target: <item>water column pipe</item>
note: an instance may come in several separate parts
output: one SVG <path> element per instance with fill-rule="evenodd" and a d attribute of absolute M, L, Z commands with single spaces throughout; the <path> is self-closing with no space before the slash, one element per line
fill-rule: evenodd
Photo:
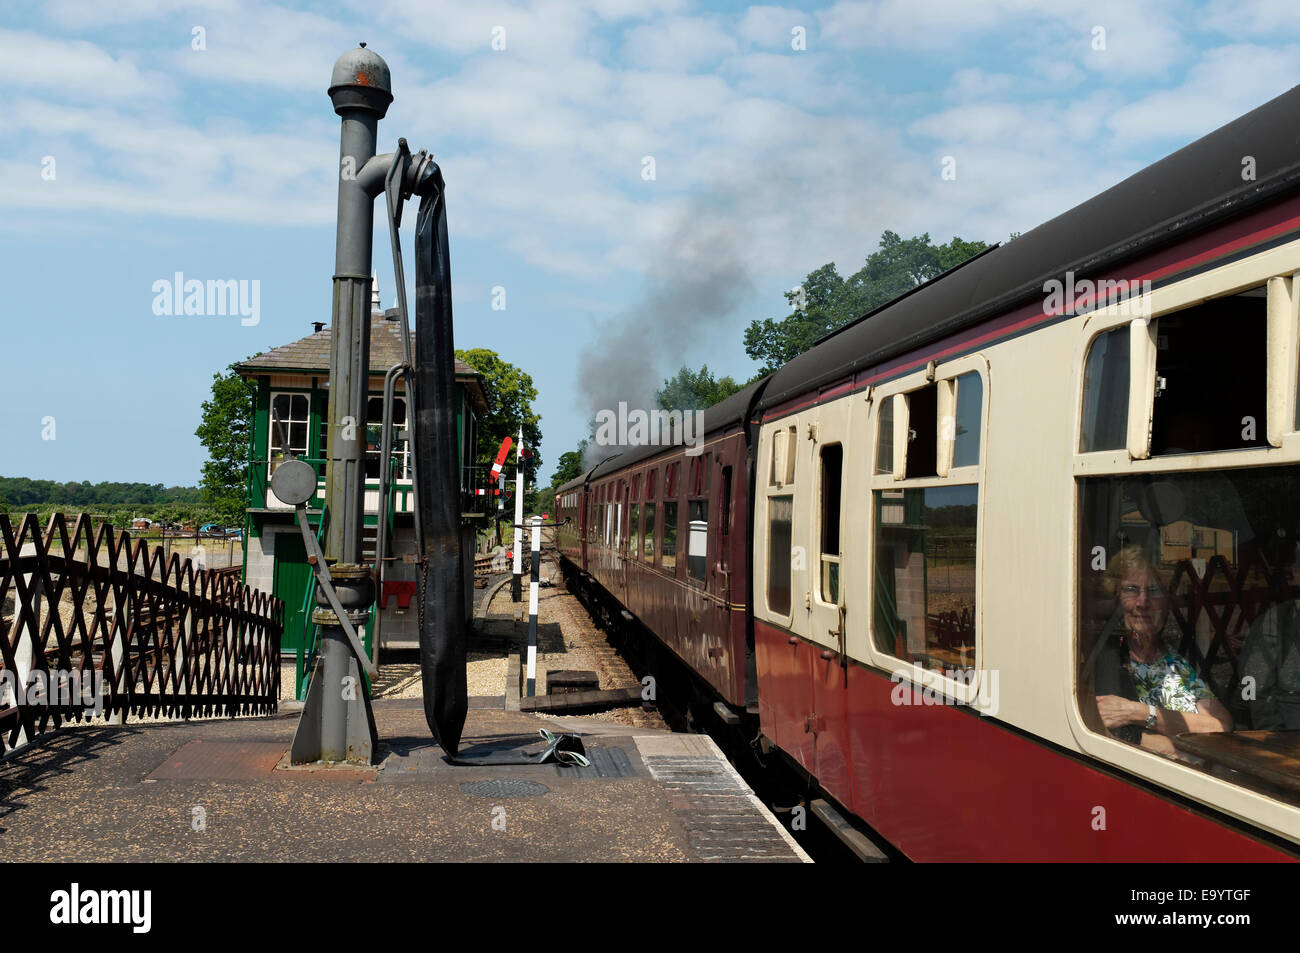
<path fill-rule="evenodd" d="M 365 441 L 368 412 L 371 279 L 374 200 L 383 190 L 396 153 L 376 155 L 377 126 L 393 100 L 390 71 L 384 59 L 362 45 L 343 54 L 334 65 L 328 95 L 341 121 L 336 248 L 333 288 L 325 506 L 330 515 L 323 544 L 336 599 L 330 600 L 318 585 L 313 621 L 320 626 L 320 675 L 313 680 L 292 749 L 292 761 L 371 761 L 378 740 L 367 694 L 344 626 L 337 617 L 335 605 L 344 611 L 353 630 L 365 624 L 376 596 L 371 567 L 363 564 Z M 424 152 L 405 158 L 401 187 L 404 195 L 429 193 L 438 169 Z"/>

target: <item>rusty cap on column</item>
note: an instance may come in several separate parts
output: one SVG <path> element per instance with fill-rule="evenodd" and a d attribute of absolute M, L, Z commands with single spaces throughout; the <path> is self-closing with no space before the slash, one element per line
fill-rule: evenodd
<path fill-rule="evenodd" d="M 392 99 L 390 70 L 384 59 L 361 43 L 358 48 L 345 52 L 335 63 L 328 92 L 336 112 L 342 115 L 345 110 L 358 108 L 373 111 L 383 118 Z"/>

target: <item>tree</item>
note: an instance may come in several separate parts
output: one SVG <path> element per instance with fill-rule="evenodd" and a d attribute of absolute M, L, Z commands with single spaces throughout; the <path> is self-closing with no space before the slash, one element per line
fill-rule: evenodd
<path fill-rule="evenodd" d="M 530 375 L 502 359 L 493 351 L 486 349 L 456 351 L 456 357 L 482 374 L 484 378 L 484 389 L 490 408 L 488 415 L 479 422 L 479 444 L 475 463 L 483 480 L 493 463 L 500 446 L 506 435 L 516 440 L 522 423 L 525 447 L 533 454 L 527 461 L 527 466 L 535 472 L 542 462 L 538 449 L 541 443 L 540 416 L 533 412 L 532 403 L 537 399 L 537 392 Z"/>
<path fill-rule="evenodd" d="M 584 438 L 576 449 L 562 453 L 551 481 L 551 487 L 558 487 L 571 480 L 581 476 L 585 471 L 584 461 L 589 442 Z"/>
<path fill-rule="evenodd" d="M 200 485 L 200 500 L 224 522 L 231 525 L 241 522 L 244 514 L 249 443 L 253 398 L 236 369 L 237 364 L 230 364 L 225 374 L 214 374 L 211 398 L 202 404 L 202 421 L 195 433 L 208 451 L 209 459 L 203 464 Z"/>
<path fill-rule="evenodd" d="M 764 365 L 759 375 L 769 373 L 808 349 L 822 337 L 950 269 L 989 247 L 981 241 L 965 241 L 955 236 L 947 245 L 932 245 L 928 233 L 905 240 L 888 229 L 882 235 L 879 248 L 866 258 L 863 268 L 848 278 L 840 277 L 834 263 L 828 263 L 809 273 L 800 287 L 784 293 L 793 311 L 784 317 L 752 321 L 744 333 L 745 353 Z"/>
<path fill-rule="evenodd" d="M 711 406 L 739 391 L 744 385 L 738 384 L 731 376 L 715 379 L 705 363 L 697 372 L 683 366 L 673 378 L 666 379 L 662 388 L 656 392 L 656 399 L 660 408 L 666 410 L 700 410 Z"/>

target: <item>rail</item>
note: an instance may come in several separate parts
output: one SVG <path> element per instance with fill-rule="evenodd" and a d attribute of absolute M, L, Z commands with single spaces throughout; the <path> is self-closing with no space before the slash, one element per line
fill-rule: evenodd
<path fill-rule="evenodd" d="M 28 743 L 51 730 L 98 715 L 119 724 L 131 717 L 217 717 L 272 713 L 278 706 L 283 603 L 273 597 L 241 585 L 236 572 L 199 570 L 175 553 L 171 558 L 105 523 L 95 526 L 86 514 L 79 516 L 70 531 L 62 514 L 53 515 L 42 533 L 36 514 L 26 514 L 16 529 L 8 517 L 0 514 L 0 754 Z"/>

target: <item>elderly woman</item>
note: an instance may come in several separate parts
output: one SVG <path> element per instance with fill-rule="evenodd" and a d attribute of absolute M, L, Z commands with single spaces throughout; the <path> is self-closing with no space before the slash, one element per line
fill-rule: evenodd
<path fill-rule="evenodd" d="M 1172 756 L 1175 752 L 1169 737 L 1188 732 L 1232 731 L 1232 718 L 1187 660 L 1164 644 L 1161 637 L 1168 617 L 1168 601 L 1154 566 L 1141 546 L 1128 546 L 1109 560 L 1107 586 L 1116 595 L 1121 632 L 1099 659 L 1096 688 L 1098 712 L 1105 726 L 1118 736 Z"/>

